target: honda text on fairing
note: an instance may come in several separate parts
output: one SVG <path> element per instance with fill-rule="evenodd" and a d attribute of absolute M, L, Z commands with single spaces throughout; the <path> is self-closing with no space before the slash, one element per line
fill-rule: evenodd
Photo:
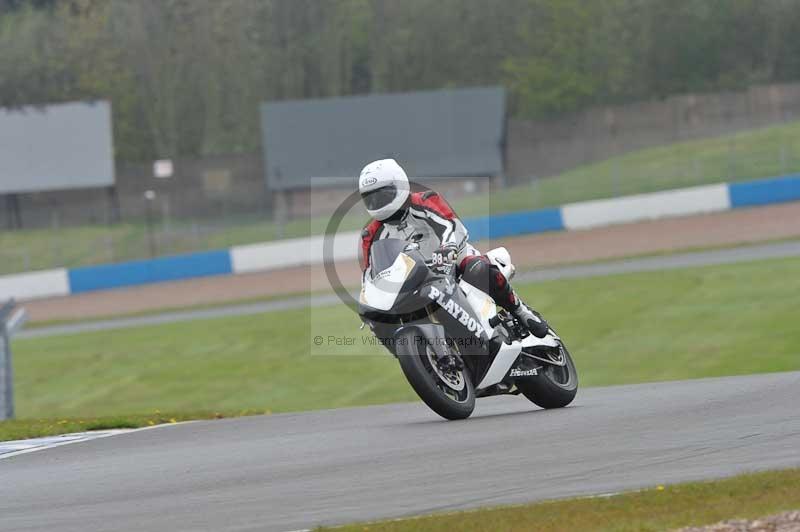
<path fill-rule="evenodd" d="M 576 369 L 570 355 L 559 336 L 550 327 L 543 338 L 534 337 L 509 311 L 497 309 L 495 302 L 487 293 L 459 278 L 453 264 L 423 257 L 418 243 L 393 238 L 374 241 L 370 249 L 369 268 L 364 275 L 359 300 L 359 315 L 388 350 L 396 357 L 409 383 L 423 401 L 440 416 L 449 419 L 466 419 L 474 410 L 476 397 L 519 393 L 543 408 L 565 407 L 575 398 L 578 385 Z M 510 280 L 515 270 L 506 248 L 496 248 L 485 255 Z"/>

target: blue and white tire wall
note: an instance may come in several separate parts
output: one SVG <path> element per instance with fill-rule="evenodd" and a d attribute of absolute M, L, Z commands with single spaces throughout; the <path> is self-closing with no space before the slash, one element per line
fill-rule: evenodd
<path fill-rule="evenodd" d="M 737 208 L 759 206 L 800 200 L 800 174 L 729 184 L 725 183 L 568 204 L 561 207 L 503 214 L 465 220 L 473 241 L 549 231 L 572 230 L 672 217 L 725 211 Z M 199 277 L 266 271 L 322 262 L 322 236 L 308 237 L 233 247 L 228 249 L 111 264 L 39 271 L 0 276 L 0 301 L 10 298 L 21 300 L 50 297 Z M 338 260 L 356 259 L 359 232 L 347 232 L 337 235 L 334 244 L 334 258 Z"/>

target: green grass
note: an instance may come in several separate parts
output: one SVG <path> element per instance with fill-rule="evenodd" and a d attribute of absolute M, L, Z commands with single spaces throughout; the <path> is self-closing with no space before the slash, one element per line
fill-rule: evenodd
<path fill-rule="evenodd" d="M 72 267 L 92 264 L 116 262 L 146 258 L 150 256 L 147 228 L 145 223 L 133 223 L 70 227 L 54 229 L 32 229 L 0 232 L 0 274 L 60 267 Z M 155 226 L 156 255 L 176 254 L 197 251 L 220 249 L 236 245 L 323 233 L 327 220 L 323 219 L 290 221 L 283 227 L 263 218 L 244 217 L 221 224 L 206 222 L 190 223 L 175 221 L 166 229 L 159 224 Z M 341 227 L 346 230 L 359 228 L 363 221 L 360 217 L 350 216 Z"/>
<path fill-rule="evenodd" d="M 144 414 L 87 418 L 23 419 L 0 422 L 0 441 L 16 440 L 95 430 L 130 429 L 191 420 L 204 419 L 219 419 L 230 417 L 248 415 L 269 414 L 269 411 L 211 412 L 202 412 L 164 413 L 157 411 L 150 414 Z"/>
<path fill-rule="evenodd" d="M 233 299 L 219 300 L 212 302 L 178 306 L 170 306 L 118 314 L 107 317 L 111 319 L 152 316 L 172 312 L 180 312 L 212 309 L 240 305 L 254 304 L 291 298 L 310 297 L 332 293 L 328 291 L 304 291 Z M 770 243 L 792 242 L 796 241 L 797 237 L 787 237 L 740 243 L 730 243 L 717 245 L 699 246 L 691 246 L 677 250 L 667 250 L 621 256 L 613 259 L 605 258 L 592 260 L 551 264 L 546 267 L 549 269 L 564 266 L 580 264 L 584 265 L 609 263 L 623 260 L 672 255 L 677 252 L 688 253 L 731 249 L 753 244 L 763 245 Z M 79 318 L 30 321 L 25 326 L 26 330 L 55 326 L 97 321 L 106 318 L 86 317 Z M 528 269 L 522 268 L 517 270 L 518 274 L 535 269 Z M 351 291 L 357 289 L 357 284 L 345 287 Z"/>
<path fill-rule="evenodd" d="M 416 400 L 394 360 L 378 346 L 312 346 L 312 336 L 349 335 L 361 341 L 358 318 L 346 308 L 328 307 L 311 311 L 299 310 L 35 339 L 21 339 L 14 342 L 18 418 L 42 418 L 119 416 L 152 412 L 206 412 L 250 410 L 280 412 Z M 569 344 L 585 386 L 630 383 L 800 369 L 800 299 L 800 258 L 743 264 L 542 283 L 518 287 L 524 298 L 543 311 Z"/>
<path fill-rule="evenodd" d="M 658 531 L 675 529 L 680 527 L 706 525 L 733 518 L 752 519 L 784 511 L 800 508 L 800 468 L 782 471 L 748 474 L 715 481 L 686 483 L 606 497 L 584 498 L 552 501 L 390 521 L 360 524 L 321 530 L 334 530 L 344 532 L 432 532 L 457 530 L 463 532 L 548 531 Z"/>
<path fill-rule="evenodd" d="M 800 171 L 800 121 L 779 126 L 750 130 L 733 135 L 677 143 L 636 151 L 599 162 L 579 167 L 554 177 L 536 181 L 532 184 L 498 191 L 490 197 L 489 207 L 492 213 L 498 213 L 561 205 L 572 202 L 723 182 L 732 182 L 786 174 Z M 461 201 L 457 210 L 463 216 L 475 212 L 482 213 L 486 208 L 486 198 L 476 197 Z"/>
<path fill-rule="evenodd" d="M 75 324 L 79 323 L 94 322 L 101 320 L 113 320 L 125 318 L 132 318 L 162 315 L 173 312 L 188 312 L 215 309 L 232 306 L 256 304 L 295 298 L 306 298 L 333 293 L 329 291 L 301 291 L 294 292 L 264 295 L 249 297 L 216 300 L 210 302 L 184 305 L 168 306 L 97 317 L 84 317 L 30 321 L 25 324 L 25 330 L 38 329 L 55 326 Z"/>
<path fill-rule="evenodd" d="M 564 203 L 727 181 L 736 181 L 800 171 L 800 120 L 783 125 L 746 131 L 735 135 L 679 143 L 636 151 L 593 164 L 582 166 L 557 176 L 536 181 L 531 184 L 496 191 L 489 195 L 466 197 L 453 202 L 456 212 L 465 217 L 557 206 Z M 143 258 L 149 255 L 146 227 L 141 223 L 128 223 L 111 226 L 97 226 L 0 232 L 0 274 L 62 266 L 66 267 Z M 170 254 L 222 248 L 235 245 L 322 233 L 328 218 L 318 218 L 292 221 L 282 226 L 259 217 L 240 217 L 218 222 L 173 222 L 167 231 L 157 224 L 158 254 Z M 363 216 L 353 215 L 345 218 L 342 230 L 356 229 L 364 222 Z"/>

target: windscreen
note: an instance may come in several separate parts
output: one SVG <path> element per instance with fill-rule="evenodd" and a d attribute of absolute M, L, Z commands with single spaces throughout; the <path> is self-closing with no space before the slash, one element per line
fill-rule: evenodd
<path fill-rule="evenodd" d="M 391 266 L 395 261 L 400 253 L 404 250 L 408 243 L 401 239 L 384 239 L 376 241 L 372 244 L 370 254 L 370 263 L 372 267 L 372 279 L 379 272 Z"/>

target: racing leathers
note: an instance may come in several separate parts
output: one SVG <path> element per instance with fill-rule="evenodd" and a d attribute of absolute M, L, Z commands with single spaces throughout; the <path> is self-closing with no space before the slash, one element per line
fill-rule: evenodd
<path fill-rule="evenodd" d="M 373 220 L 365 226 L 361 233 L 360 262 L 363 272 L 369 265 L 369 250 L 374 241 L 386 238 L 396 238 L 418 243 L 423 256 L 430 257 L 435 253 L 444 250 L 454 256 L 458 272 L 465 281 L 490 295 L 496 303 L 516 316 L 535 336 L 542 337 L 547 334 L 548 326 L 544 320 L 520 301 L 506 278 L 495 265 L 468 242 L 468 231 L 446 201 L 433 190 L 411 194 L 404 208 L 385 221 Z"/>

